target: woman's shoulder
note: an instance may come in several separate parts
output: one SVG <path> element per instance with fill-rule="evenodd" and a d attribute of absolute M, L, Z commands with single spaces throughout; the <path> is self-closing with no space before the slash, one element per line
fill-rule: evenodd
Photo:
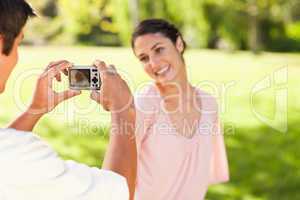
<path fill-rule="evenodd" d="M 200 100 L 201 108 L 206 111 L 216 111 L 218 110 L 218 106 L 217 99 L 214 95 L 208 92 L 203 90 L 202 88 L 196 87 L 195 88 L 196 94 L 198 99 Z"/>
<path fill-rule="evenodd" d="M 150 82 L 151 83 L 142 84 L 136 91 L 134 97 L 135 102 L 136 106 L 140 107 L 151 106 L 149 105 L 153 106 L 156 105 L 159 101 L 160 100 L 160 96 L 155 87 L 154 83 Z"/>
<path fill-rule="evenodd" d="M 135 93 L 135 96 L 138 97 L 148 95 L 154 95 L 158 96 L 159 95 L 155 87 L 155 83 L 151 82 L 145 82 L 147 83 L 140 84 Z"/>

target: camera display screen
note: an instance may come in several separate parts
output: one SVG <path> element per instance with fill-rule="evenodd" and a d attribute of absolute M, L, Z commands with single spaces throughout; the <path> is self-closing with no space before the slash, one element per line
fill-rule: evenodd
<path fill-rule="evenodd" d="M 70 84 L 71 86 L 84 87 L 90 87 L 90 69 L 72 69 L 74 70 L 70 70 Z"/>

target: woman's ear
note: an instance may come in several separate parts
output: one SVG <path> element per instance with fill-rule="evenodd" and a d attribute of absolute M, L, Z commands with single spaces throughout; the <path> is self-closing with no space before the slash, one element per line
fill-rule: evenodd
<path fill-rule="evenodd" d="M 177 50 L 181 53 L 183 53 L 184 49 L 184 43 L 181 37 L 182 36 L 178 36 L 176 42 L 176 46 Z"/>

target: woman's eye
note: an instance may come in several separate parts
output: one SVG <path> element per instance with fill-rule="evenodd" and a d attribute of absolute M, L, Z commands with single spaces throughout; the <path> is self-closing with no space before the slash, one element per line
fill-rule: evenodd
<path fill-rule="evenodd" d="M 147 57 L 142 57 L 141 56 L 140 61 L 144 63 L 147 62 Z"/>
<path fill-rule="evenodd" d="M 157 53 L 161 53 L 163 51 L 163 47 L 159 47 L 155 49 L 156 54 Z"/>

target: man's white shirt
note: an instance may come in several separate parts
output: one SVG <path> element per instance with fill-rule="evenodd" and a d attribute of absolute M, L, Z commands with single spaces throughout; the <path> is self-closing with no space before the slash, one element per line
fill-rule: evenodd
<path fill-rule="evenodd" d="M 37 136 L 30 132 L 24 132 L 11 129 L 0 129 L 0 200 L 97 200 L 129 200 L 129 194 L 126 179 L 118 174 L 111 171 L 94 168 L 72 161 L 65 161 L 60 158 L 47 143 Z"/>

